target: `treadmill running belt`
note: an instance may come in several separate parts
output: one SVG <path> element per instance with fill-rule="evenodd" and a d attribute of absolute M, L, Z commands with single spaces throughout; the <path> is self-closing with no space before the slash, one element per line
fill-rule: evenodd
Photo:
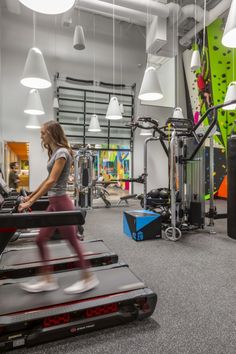
<path fill-rule="evenodd" d="M 112 268 L 108 266 L 95 272 L 100 282 L 97 288 L 85 293 L 74 295 L 68 295 L 64 293 L 63 289 L 71 285 L 79 279 L 80 275 L 78 270 L 57 274 L 57 276 L 60 287 L 57 291 L 33 294 L 21 290 L 18 283 L 0 286 L 0 301 L 1 305 L 0 310 L 0 323 L 2 325 L 1 316 L 8 315 L 19 312 L 22 313 L 26 312 L 39 311 L 44 308 L 56 307 L 65 305 L 69 303 L 77 301 L 95 299 L 99 297 L 110 296 L 112 295 L 137 289 L 142 289 L 146 286 L 125 266 Z M 29 282 L 32 278 L 28 278 Z"/>
<path fill-rule="evenodd" d="M 2 254 L 0 265 L 0 269 L 5 266 L 11 266 L 25 264 L 29 263 L 40 262 L 40 258 L 37 246 L 34 245 L 29 247 L 21 248 L 10 248 Z M 55 242 L 48 244 L 50 256 L 50 259 L 53 260 L 63 259 L 71 257 L 75 257 L 75 254 L 66 242 L 62 241 L 58 243 Z M 83 242 L 82 244 L 86 257 L 94 254 L 109 253 L 110 251 L 106 246 L 103 241 L 98 240 L 98 241 L 87 242 Z"/>

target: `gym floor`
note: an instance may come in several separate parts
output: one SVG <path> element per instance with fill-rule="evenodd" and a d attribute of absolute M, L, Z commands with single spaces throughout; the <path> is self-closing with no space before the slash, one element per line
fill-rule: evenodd
<path fill-rule="evenodd" d="M 131 269 L 138 276 L 153 290 L 159 295 L 156 310 L 150 319 L 140 322 L 134 322 L 128 325 L 110 328 L 75 337 L 68 338 L 27 349 L 18 349 L 17 354 L 35 353 L 40 354 L 72 353 L 89 354 L 104 353 L 125 354 L 149 353 L 174 354 L 236 354 L 236 241 L 226 236 L 226 220 L 217 220 L 215 227 L 217 233 L 213 235 L 205 230 L 201 233 L 193 232 L 184 236 L 177 243 L 161 240 L 146 241 L 137 243 L 123 234 L 122 225 L 123 208 L 114 208 L 108 209 L 102 208 L 88 212 L 87 221 L 85 229 L 86 239 L 103 239 L 108 246 L 119 255 L 120 259 L 128 263 Z M 222 212 L 226 207 L 226 202 L 218 201 L 218 209 Z M 124 210 L 138 208 L 138 203 L 132 200 L 132 205 Z"/>

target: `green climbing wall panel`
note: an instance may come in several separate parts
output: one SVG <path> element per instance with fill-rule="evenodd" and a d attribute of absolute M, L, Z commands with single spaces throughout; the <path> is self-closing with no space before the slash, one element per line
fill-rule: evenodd
<path fill-rule="evenodd" d="M 233 49 L 224 47 L 221 42 L 223 34 L 223 20 L 218 18 L 215 22 L 210 25 L 207 29 L 210 64 L 211 76 L 212 94 L 213 104 L 215 105 L 223 103 L 229 82 L 236 80 L 236 77 L 232 77 L 236 74 L 236 56 L 233 64 Z M 218 111 L 218 123 L 222 136 L 221 142 L 226 149 L 227 143 L 227 138 L 231 133 L 233 123 L 236 118 L 236 110 L 228 111 L 221 110 Z"/>

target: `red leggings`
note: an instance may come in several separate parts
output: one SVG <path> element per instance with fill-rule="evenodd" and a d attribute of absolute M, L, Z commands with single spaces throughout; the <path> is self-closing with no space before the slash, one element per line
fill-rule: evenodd
<path fill-rule="evenodd" d="M 74 225 L 66 225 L 68 226 L 48 227 L 41 228 L 39 234 L 36 238 L 36 243 L 39 249 L 42 260 L 44 264 L 44 268 L 51 270 L 48 263 L 50 259 L 49 252 L 47 245 L 47 243 L 50 239 L 54 233 L 56 229 L 58 229 L 63 238 L 67 240 L 71 245 L 75 251 L 79 258 L 79 264 L 82 269 L 87 269 L 88 265 L 84 257 L 81 243 L 77 236 L 77 227 Z M 63 195 L 61 196 L 49 197 L 49 207 L 45 210 L 49 212 L 58 211 L 72 211 L 75 209 L 72 201 L 68 195 Z"/>

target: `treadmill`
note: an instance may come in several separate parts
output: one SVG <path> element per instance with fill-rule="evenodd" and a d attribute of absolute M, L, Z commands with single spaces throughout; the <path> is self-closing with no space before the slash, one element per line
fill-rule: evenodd
<path fill-rule="evenodd" d="M 97 288 L 85 293 L 73 295 L 68 295 L 63 292 L 64 288 L 75 282 L 78 278 L 78 270 L 71 270 L 57 274 L 60 287 L 57 291 L 34 294 L 27 293 L 19 288 L 19 282 L 31 280 L 31 279 L 3 280 L 0 289 L 0 351 L 2 352 L 23 346 L 32 346 L 37 344 L 83 333 L 120 324 L 124 324 L 137 319 L 141 320 L 151 316 L 155 308 L 157 300 L 157 295 L 132 273 L 126 265 L 119 263 L 93 269 L 100 282 Z M 31 227 L 41 227 L 51 225 L 59 220 L 65 224 L 74 224 L 82 215 L 77 211 L 72 212 L 59 212 L 58 220 L 55 221 L 55 213 L 46 213 L 16 214 L 12 214 L 12 219 L 6 214 L 0 216 L 0 225 L 6 229 L 11 227 L 13 220 L 15 227 L 20 228 L 24 225 Z"/>
<path fill-rule="evenodd" d="M 14 234 L 17 227 L 11 228 L 4 228 L 3 218 L 9 225 L 17 225 L 24 214 L 25 225 L 33 227 L 35 224 L 34 220 L 37 218 L 37 222 L 41 218 L 46 219 L 49 213 L 41 212 L 32 212 L 34 213 L 14 214 L 6 214 L 0 215 L 0 279 L 32 276 L 38 273 L 42 265 L 37 246 L 34 244 L 23 247 L 13 247 L 7 248 L 9 242 Z M 75 269 L 80 267 L 77 256 L 68 246 L 65 240 L 61 241 L 53 241 L 48 244 L 51 258 L 49 262 L 55 272 L 65 271 L 69 269 Z M 102 240 L 93 240 L 89 241 L 83 241 L 83 244 L 85 252 L 85 257 L 90 263 L 92 267 L 101 266 L 118 262 L 118 256 L 107 247 Z M 68 214 L 72 216 L 73 212 L 53 212 L 54 225 L 65 225 Z M 79 216 L 79 223 L 84 224 L 84 216 L 79 212 L 75 210 L 74 214 Z"/>

